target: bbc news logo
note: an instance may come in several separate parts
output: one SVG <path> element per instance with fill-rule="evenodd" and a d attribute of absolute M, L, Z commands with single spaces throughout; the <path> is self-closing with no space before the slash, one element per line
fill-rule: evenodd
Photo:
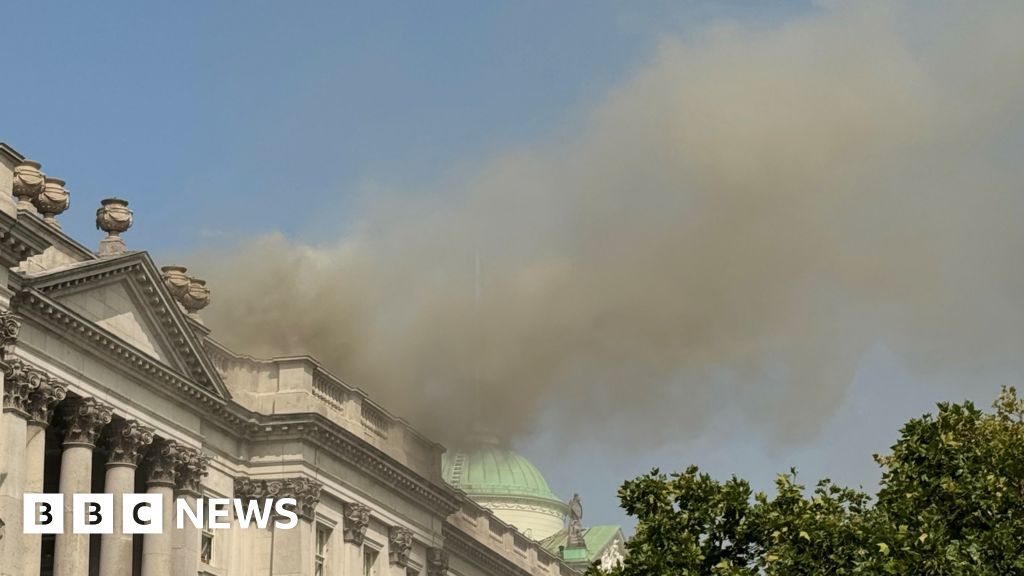
<path fill-rule="evenodd" d="M 298 524 L 298 518 L 295 509 L 297 502 L 295 498 L 255 500 L 218 498 L 198 498 L 192 506 L 188 500 L 179 498 L 174 501 L 175 526 L 181 530 L 188 522 L 196 528 L 225 529 L 232 527 L 228 520 L 230 507 L 240 528 L 246 529 L 252 526 L 264 529 L 273 522 L 274 529 L 292 529 Z M 114 530 L 114 494 L 87 493 L 71 495 L 71 534 L 112 534 Z M 163 496 L 158 494 L 123 494 L 121 501 L 121 532 L 125 534 L 157 534 L 164 532 L 164 503 Z M 23 531 L 27 534 L 65 534 L 65 495 L 57 493 L 24 494 L 23 503 Z"/>

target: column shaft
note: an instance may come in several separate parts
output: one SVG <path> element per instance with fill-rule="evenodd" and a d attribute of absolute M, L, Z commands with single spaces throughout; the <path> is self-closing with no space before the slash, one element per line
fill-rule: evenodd
<path fill-rule="evenodd" d="M 45 452 L 46 426 L 38 422 L 30 422 L 27 429 L 26 460 L 26 468 L 24 493 L 43 493 Z M 24 550 L 23 561 L 23 571 L 26 576 L 34 576 L 40 574 L 41 560 L 41 535 L 35 534 L 23 534 L 23 546 Z"/>
<path fill-rule="evenodd" d="M 160 495 L 163 502 L 163 532 L 156 534 L 145 534 L 143 539 L 142 568 L 141 572 L 142 576 L 172 576 L 172 549 L 174 525 L 174 504 L 173 500 L 174 490 L 172 485 L 151 484 L 146 493 Z"/>
<path fill-rule="evenodd" d="M 13 411 L 5 411 L 0 418 L 0 426 L 3 430 L 4 442 L 0 459 L 5 465 L 7 475 L 0 487 L 0 518 L 5 523 L 4 536 L 0 541 L 0 576 L 22 576 L 21 563 L 23 546 L 22 515 L 22 500 L 25 484 L 26 461 L 25 457 L 27 428 L 27 423 L 24 415 Z"/>
<path fill-rule="evenodd" d="M 95 444 L 103 427 L 110 423 L 113 409 L 95 400 L 78 398 L 67 402 L 61 406 L 66 426 L 60 470 L 60 492 L 64 494 L 65 532 L 56 535 L 54 562 L 54 576 L 89 576 L 89 534 L 74 534 L 71 528 L 73 520 L 73 495 L 77 493 L 90 493 L 92 481 L 92 460 Z"/>
<path fill-rule="evenodd" d="M 113 534 L 101 534 L 99 573 L 104 575 L 109 574 L 118 574 L 131 569 L 133 558 L 133 534 L 123 534 L 122 525 L 122 498 L 125 493 L 134 493 L 134 486 L 136 469 L 134 465 L 126 464 L 108 464 L 105 477 L 105 491 L 112 494 L 114 499 L 114 507 L 113 511 L 114 529 Z"/>
<path fill-rule="evenodd" d="M 175 524 L 173 548 L 173 576 L 195 576 L 198 571 L 200 529 L 195 526 L 189 519 L 185 517 L 183 528 L 178 530 Z M 195 510 L 197 499 L 193 494 L 183 494 L 178 497 L 184 499 L 191 510 Z"/>
<path fill-rule="evenodd" d="M 54 576 L 88 576 L 89 562 L 89 534 L 75 534 L 71 529 L 73 493 L 91 493 L 92 456 L 93 446 L 80 444 L 66 445 L 62 453 L 60 475 L 60 491 L 65 497 L 64 513 L 65 523 L 65 532 L 56 535 L 54 562 Z"/>

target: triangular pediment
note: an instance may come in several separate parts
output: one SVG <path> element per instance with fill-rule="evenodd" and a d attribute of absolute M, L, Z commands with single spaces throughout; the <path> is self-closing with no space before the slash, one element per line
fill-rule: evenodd
<path fill-rule="evenodd" d="M 208 390 L 227 397 L 227 390 L 203 348 L 196 326 L 183 312 L 164 286 L 161 275 L 147 254 L 139 252 L 81 263 L 27 278 L 27 286 L 48 299 L 68 313 L 72 314 L 126 346 Z"/>
<path fill-rule="evenodd" d="M 182 368 L 153 316 L 152 311 L 147 309 L 129 280 L 122 278 L 113 282 L 97 286 L 89 286 L 85 289 L 64 295 L 56 299 L 86 319 L 95 323 L 142 351 L 165 363 L 178 369 Z"/>

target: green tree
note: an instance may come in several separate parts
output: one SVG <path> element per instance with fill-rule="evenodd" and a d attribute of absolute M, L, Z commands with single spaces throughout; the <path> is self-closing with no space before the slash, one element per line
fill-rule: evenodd
<path fill-rule="evenodd" d="M 826 478 L 809 491 L 798 482 L 795 469 L 777 478 L 774 495 L 753 494 L 747 481 L 733 477 L 721 483 L 693 466 L 681 473 L 667 475 L 657 470 L 624 483 L 618 492 L 623 509 L 638 520 L 636 535 L 627 543 L 628 559 L 609 576 L 653 576 L 856 575 L 883 574 L 945 576 L 1003 576 L 1024 573 L 1024 403 L 1013 388 L 1004 389 L 988 414 L 970 403 L 938 405 L 937 414 L 913 419 L 900 430 L 900 437 L 887 456 L 874 456 L 883 471 L 878 493 L 873 497 L 863 491 L 837 486 Z M 594 576 L 602 574 L 595 566 L 587 574 Z"/>

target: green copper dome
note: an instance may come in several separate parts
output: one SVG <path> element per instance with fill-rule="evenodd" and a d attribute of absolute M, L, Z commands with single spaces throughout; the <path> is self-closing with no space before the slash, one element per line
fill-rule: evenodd
<path fill-rule="evenodd" d="M 444 454 L 442 464 L 443 479 L 452 486 L 463 490 L 471 496 L 482 496 L 532 498 L 557 502 L 560 506 L 564 506 L 559 499 L 550 489 L 546 481 L 538 469 L 528 460 L 514 451 L 503 446 L 494 438 L 480 436 L 474 439 L 470 448 Z"/>

